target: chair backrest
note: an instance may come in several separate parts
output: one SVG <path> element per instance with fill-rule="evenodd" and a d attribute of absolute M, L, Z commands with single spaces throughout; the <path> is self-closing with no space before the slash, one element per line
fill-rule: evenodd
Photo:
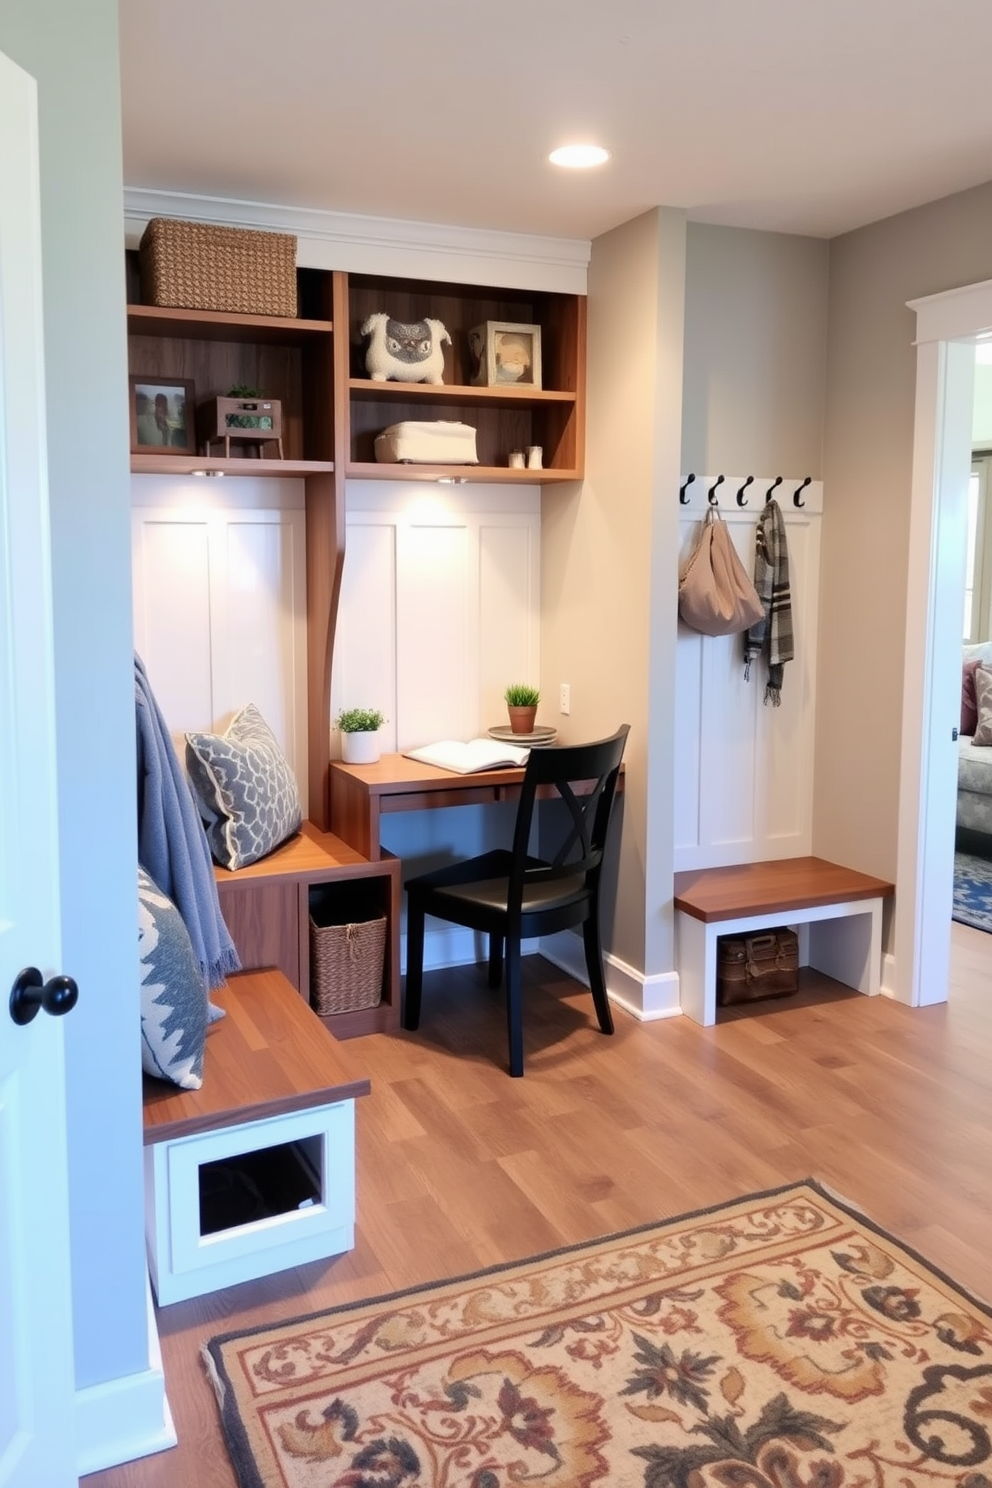
<path fill-rule="evenodd" d="M 514 832 L 513 861 L 509 886 L 509 912 L 520 907 L 525 884 L 586 875 L 587 886 L 594 887 L 598 879 L 629 725 L 624 724 L 609 739 L 577 745 L 531 748 L 523 779 Z M 544 850 L 547 839 L 542 843 L 542 867 L 527 866 L 527 857 L 536 800 L 550 796 L 560 798 L 567 808 L 564 827 L 552 852 Z"/>

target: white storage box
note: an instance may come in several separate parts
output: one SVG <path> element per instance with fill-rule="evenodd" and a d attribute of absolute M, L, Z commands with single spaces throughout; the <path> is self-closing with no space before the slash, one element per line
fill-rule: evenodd
<path fill-rule="evenodd" d="M 389 427 L 374 439 L 376 460 L 381 463 L 477 464 L 476 431 L 473 427 L 456 421 L 405 421 Z"/>

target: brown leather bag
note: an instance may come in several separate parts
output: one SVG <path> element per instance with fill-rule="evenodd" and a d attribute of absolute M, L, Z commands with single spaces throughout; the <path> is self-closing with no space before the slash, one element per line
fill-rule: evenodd
<path fill-rule="evenodd" d="M 798 938 L 795 932 L 785 926 L 742 938 L 724 936 L 717 939 L 717 1004 L 725 1006 L 794 994 L 798 989 Z"/>
<path fill-rule="evenodd" d="M 764 609 L 754 585 L 736 551 L 728 528 L 717 507 L 711 506 L 707 512 L 696 544 L 680 572 L 678 596 L 679 616 L 686 624 L 705 635 L 715 636 L 733 634 L 747 630 L 764 617 Z"/>

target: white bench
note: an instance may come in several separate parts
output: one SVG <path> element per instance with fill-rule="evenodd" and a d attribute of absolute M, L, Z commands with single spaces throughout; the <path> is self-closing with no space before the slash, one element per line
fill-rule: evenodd
<path fill-rule="evenodd" d="M 674 891 L 676 954 L 682 1012 L 707 1027 L 716 1021 L 717 939 L 722 936 L 759 933 L 782 924 L 800 931 L 800 961 L 869 996 L 879 993 L 881 965 L 881 921 L 883 900 L 894 892 L 893 884 L 813 856 L 676 873 Z"/>
<path fill-rule="evenodd" d="M 281 971 L 269 970 L 236 975 L 210 996 L 227 1014 L 208 1029 L 203 1086 L 196 1092 L 144 1077 L 145 1201 L 149 1271 L 160 1306 L 353 1249 L 355 1213 L 354 1100 L 370 1091 L 369 1081 Z"/>

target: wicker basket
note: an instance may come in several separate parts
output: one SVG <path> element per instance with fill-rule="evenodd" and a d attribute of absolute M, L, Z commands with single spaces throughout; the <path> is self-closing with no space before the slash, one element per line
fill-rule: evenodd
<path fill-rule="evenodd" d="M 387 922 L 385 915 L 370 914 L 359 919 L 361 909 L 340 894 L 332 891 L 324 898 L 310 901 L 310 952 L 311 1004 L 320 1016 L 326 1016 L 375 1007 L 381 1001 Z M 357 916 L 344 922 L 346 914 Z"/>
<path fill-rule="evenodd" d="M 288 317 L 297 316 L 296 237 L 288 234 L 231 228 L 164 218 L 150 219 L 140 241 L 141 292 L 144 303 L 156 306 Z"/>

